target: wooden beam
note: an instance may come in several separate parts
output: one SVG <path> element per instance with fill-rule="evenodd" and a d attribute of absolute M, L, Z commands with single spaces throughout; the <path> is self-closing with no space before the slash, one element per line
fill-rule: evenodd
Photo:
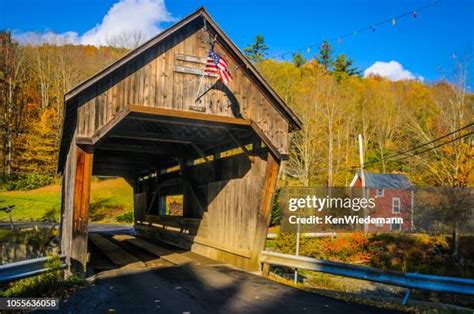
<path fill-rule="evenodd" d="M 159 185 L 162 187 L 178 185 L 183 183 L 182 178 L 176 178 L 172 179 L 169 179 L 159 182 Z"/>
<path fill-rule="evenodd" d="M 95 145 L 99 144 L 105 139 L 107 134 L 123 120 L 126 118 L 126 117 L 130 112 L 128 108 L 125 108 L 114 116 L 114 117 L 103 126 L 94 133 L 91 137 L 92 140 Z"/>
<path fill-rule="evenodd" d="M 196 144 L 192 143 L 191 144 L 191 145 L 193 148 L 200 156 L 202 158 L 205 160 L 206 164 L 210 170 L 211 170 L 213 174 L 215 174 L 214 169 L 212 166 L 211 162 L 203 152 Z"/>
<path fill-rule="evenodd" d="M 127 153 L 130 157 L 130 153 L 140 153 L 150 155 L 150 156 L 155 155 L 161 156 L 164 155 L 176 155 L 176 152 L 172 151 L 168 146 L 168 148 L 158 147 L 143 146 L 137 145 L 132 145 L 110 144 L 102 144 L 96 148 L 96 151 L 107 151 L 122 152 Z"/>
<path fill-rule="evenodd" d="M 71 251 L 70 255 L 71 261 L 71 268 L 76 272 L 84 274 L 86 270 L 87 256 L 88 219 L 90 197 L 90 193 L 93 155 L 84 151 L 77 147 L 76 150 L 76 162 L 74 187 L 73 210 L 72 237 Z"/>
<path fill-rule="evenodd" d="M 262 140 L 268 148 L 273 155 L 279 160 L 287 160 L 289 156 L 287 155 L 289 154 L 281 154 L 276 146 L 274 146 L 272 142 L 260 128 L 256 123 L 252 121 L 251 126 L 254 131 Z"/>
<path fill-rule="evenodd" d="M 122 177 L 126 178 L 139 176 L 138 175 L 138 173 L 133 171 L 130 169 L 125 170 L 109 169 L 94 169 L 93 171 L 93 175 L 97 176 L 116 177 Z"/>
<path fill-rule="evenodd" d="M 255 161 L 255 160 L 254 156 L 252 156 L 246 147 L 246 146 L 241 144 L 234 136 L 229 129 L 228 131 L 227 129 L 227 133 L 233 142 L 239 147 L 240 147 L 247 156 L 252 163 Z"/>
<path fill-rule="evenodd" d="M 156 169 L 160 166 L 158 164 L 150 163 L 145 163 L 129 161 L 108 161 L 103 159 L 101 160 L 95 160 L 94 163 L 94 169 L 99 169 L 104 167 L 108 168 L 127 169 L 143 169 L 141 170 L 150 169 Z"/>
<path fill-rule="evenodd" d="M 93 145 L 94 143 L 91 137 L 83 136 L 76 136 L 75 140 L 77 145 Z"/>
<path fill-rule="evenodd" d="M 205 72 L 205 70 L 201 68 L 188 67 L 182 66 L 176 66 L 178 65 L 174 66 L 174 72 L 176 72 L 186 74 L 190 74 L 200 76 L 204 76 L 216 78 L 217 76 L 217 74 Z"/>
<path fill-rule="evenodd" d="M 121 171 L 142 172 L 146 171 L 155 170 L 159 167 L 155 166 L 147 165 L 141 165 L 135 166 L 132 164 L 109 163 L 108 163 L 96 163 L 93 168 L 94 172 L 94 174 L 99 171 L 104 170 L 115 171 L 113 170 Z"/>
<path fill-rule="evenodd" d="M 177 118 L 183 120 L 192 120 L 187 122 L 194 125 L 198 122 L 193 120 L 198 120 L 202 122 L 215 123 L 221 125 L 231 125 L 243 127 L 249 127 L 252 123 L 248 120 L 230 117 L 206 114 L 202 113 L 185 111 L 179 110 L 165 109 L 153 107 L 149 107 L 133 105 L 130 105 L 129 108 L 132 113 L 137 114 L 142 114 L 160 117 Z M 131 117 L 134 119 L 140 119 L 140 116 L 134 115 Z M 173 123 L 169 118 L 164 122 Z"/>
<path fill-rule="evenodd" d="M 143 163 L 155 163 L 158 161 L 162 161 L 168 159 L 174 159 L 171 153 L 166 154 L 162 154 L 158 155 L 159 154 L 141 153 L 131 153 L 124 151 L 123 152 L 119 151 L 112 151 L 96 150 L 95 156 L 95 160 L 108 161 L 128 162 Z"/>
<path fill-rule="evenodd" d="M 176 56 L 176 60 L 184 61 L 189 62 L 196 63 L 204 65 L 207 64 L 207 58 L 203 57 L 196 56 L 190 55 L 186 55 L 179 53 L 177 53 Z"/>
<path fill-rule="evenodd" d="M 211 145 L 215 143 L 215 141 L 207 140 L 199 138 L 193 137 L 187 138 L 174 134 L 169 134 L 149 132 L 144 132 L 128 130 L 126 131 L 116 131 L 112 133 L 109 137 L 113 138 L 126 139 L 142 140 L 149 141 L 161 142 L 176 143 L 188 144 L 192 142 L 198 144 L 204 144 Z"/>

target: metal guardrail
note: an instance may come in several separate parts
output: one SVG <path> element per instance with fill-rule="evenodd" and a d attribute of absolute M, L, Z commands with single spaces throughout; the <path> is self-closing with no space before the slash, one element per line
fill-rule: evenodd
<path fill-rule="evenodd" d="M 55 269 L 45 267 L 45 263 L 51 258 L 47 257 L 38 258 L 7 264 L 0 266 L 0 283 L 5 283 L 28 277 L 34 276 L 48 271 L 55 270 Z M 66 266 L 65 259 L 65 255 L 60 255 L 61 265 L 58 269 L 64 269 Z"/>
<path fill-rule="evenodd" d="M 349 277 L 392 285 L 408 288 L 402 303 L 404 306 L 408 301 L 412 289 L 416 289 L 458 294 L 474 295 L 474 280 L 461 278 L 421 274 L 417 273 L 407 273 L 392 271 L 387 271 L 374 268 L 329 261 L 306 257 L 263 251 L 261 255 L 261 263 L 263 263 L 263 276 L 267 277 L 270 269 L 268 265 L 273 265 L 284 266 L 297 269 L 302 269 Z"/>

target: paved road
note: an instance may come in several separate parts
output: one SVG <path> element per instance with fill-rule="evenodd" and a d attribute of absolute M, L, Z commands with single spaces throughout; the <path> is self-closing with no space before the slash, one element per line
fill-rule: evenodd
<path fill-rule="evenodd" d="M 74 295 L 60 304 L 60 313 L 105 313 L 113 309 L 118 313 L 272 313 L 394 313 L 394 312 L 337 300 L 303 291 L 268 280 L 258 276 L 224 266 L 186 266 L 182 267 L 148 268 L 144 269 L 123 268 L 103 272 L 99 274 L 94 285 L 79 291 Z"/>
<path fill-rule="evenodd" d="M 133 233 L 133 225 L 105 224 L 98 224 L 90 223 L 88 227 L 89 232 L 93 232 L 116 233 Z M 28 222 L 18 221 L 14 223 L 15 227 L 20 228 L 32 228 L 36 226 L 43 228 L 50 228 L 53 226 L 59 228 L 59 224 L 55 224 L 48 222 Z M 0 229 L 10 229 L 10 223 L 6 222 L 0 222 Z"/>
<path fill-rule="evenodd" d="M 107 224 L 95 224 L 93 223 L 88 225 L 88 231 L 91 232 L 111 233 L 115 234 L 126 233 L 133 233 L 134 231 L 133 226 L 131 225 L 127 225 Z"/>
<path fill-rule="evenodd" d="M 38 227 L 43 228 L 49 228 L 53 226 L 55 224 L 48 222 L 36 222 L 18 221 L 14 221 L 14 226 L 17 228 L 32 228 L 37 225 Z M 0 222 L 0 229 L 10 229 L 11 227 L 10 223 L 8 222 Z M 56 226 L 58 226 L 57 223 Z"/>

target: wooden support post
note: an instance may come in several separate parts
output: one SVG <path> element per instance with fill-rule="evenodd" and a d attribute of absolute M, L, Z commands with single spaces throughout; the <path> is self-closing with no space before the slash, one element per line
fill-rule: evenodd
<path fill-rule="evenodd" d="M 194 179 L 190 176 L 189 167 L 187 166 L 188 162 L 186 161 L 181 161 L 180 163 L 182 179 L 183 187 L 183 217 L 194 218 L 201 217 L 204 212 L 204 208 L 201 200 L 199 196 L 195 190 L 193 184 Z"/>
<path fill-rule="evenodd" d="M 266 168 L 265 179 L 262 197 L 257 216 L 257 227 L 255 233 L 255 238 L 253 242 L 254 246 L 253 251 L 257 252 L 259 256 L 265 245 L 267 231 L 270 220 L 271 214 L 272 203 L 278 176 L 279 165 L 279 161 L 270 153 L 268 153 L 267 158 L 267 163 Z"/>
<path fill-rule="evenodd" d="M 73 272 L 84 274 L 86 270 L 87 256 L 88 216 L 90 197 L 90 193 L 92 170 L 92 166 L 93 154 L 84 151 L 78 147 L 76 147 L 76 161 L 74 187 L 73 211 L 72 232 L 70 258 L 71 268 Z"/>

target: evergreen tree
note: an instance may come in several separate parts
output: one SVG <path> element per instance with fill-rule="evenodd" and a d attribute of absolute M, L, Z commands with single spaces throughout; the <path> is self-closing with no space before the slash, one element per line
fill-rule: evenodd
<path fill-rule="evenodd" d="M 333 72 L 337 81 L 339 81 L 345 77 L 350 76 L 358 76 L 360 75 L 360 71 L 354 66 L 353 65 L 353 60 L 349 58 L 345 58 L 347 57 L 343 54 L 340 54 L 333 63 Z"/>
<path fill-rule="evenodd" d="M 262 35 L 258 34 L 259 35 L 256 35 L 255 43 L 251 44 L 249 44 L 247 48 L 244 49 L 244 52 L 247 57 L 253 62 L 258 62 L 263 60 L 267 54 L 268 47 L 265 43 L 264 38 Z"/>
<path fill-rule="evenodd" d="M 333 63 L 333 55 L 332 57 L 333 50 L 330 44 L 326 39 L 322 44 L 320 49 L 319 54 L 316 58 L 319 63 L 324 66 L 325 69 L 329 71 L 330 70 Z"/>
<path fill-rule="evenodd" d="M 300 52 L 293 54 L 292 60 L 294 65 L 299 68 L 300 67 L 304 65 L 307 61 L 304 57 Z"/>

